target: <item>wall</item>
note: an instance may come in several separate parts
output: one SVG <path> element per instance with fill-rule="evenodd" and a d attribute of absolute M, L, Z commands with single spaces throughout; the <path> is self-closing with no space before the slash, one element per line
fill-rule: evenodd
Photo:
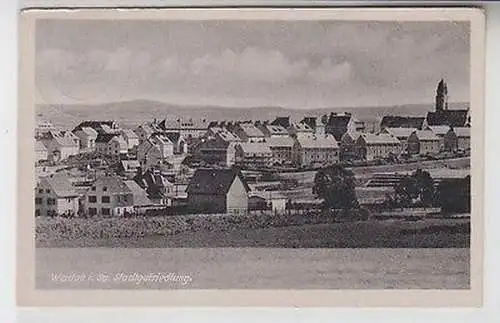
<path fill-rule="evenodd" d="M 239 177 L 236 177 L 231 186 L 228 192 L 226 201 L 227 208 L 227 212 L 232 213 L 246 213 L 248 209 L 248 195 L 242 182 Z"/>
<path fill-rule="evenodd" d="M 187 201 L 189 210 L 194 213 L 201 213 L 199 214 L 208 213 L 226 213 L 226 199 L 224 195 L 214 195 L 188 194 L 188 198 Z"/>

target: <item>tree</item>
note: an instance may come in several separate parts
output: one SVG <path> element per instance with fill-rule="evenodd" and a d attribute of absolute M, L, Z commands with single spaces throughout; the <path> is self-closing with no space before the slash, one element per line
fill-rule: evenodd
<path fill-rule="evenodd" d="M 401 207 L 405 207 L 413 205 L 416 201 L 425 206 L 430 206 L 433 204 L 436 192 L 434 186 L 434 181 L 428 172 L 420 169 L 417 169 L 412 175 L 403 177 L 399 183 L 394 188 L 394 193 L 395 195 L 394 200 L 395 204 Z"/>
<path fill-rule="evenodd" d="M 346 169 L 340 165 L 332 165 L 318 171 L 315 176 L 314 181 L 314 185 L 312 191 L 315 196 L 324 200 L 324 207 L 330 209 L 343 209 L 345 210 L 359 207 L 355 191 L 354 175 L 352 171 Z"/>

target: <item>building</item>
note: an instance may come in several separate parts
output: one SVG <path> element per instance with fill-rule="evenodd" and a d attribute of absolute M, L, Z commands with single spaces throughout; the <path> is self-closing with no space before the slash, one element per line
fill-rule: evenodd
<path fill-rule="evenodd" d="M 202 140 L 197 146 L 194 154 L 195 160 L 204 162 L 211 165 L 228 166 L 234 164 L 234 150 L 233 153 L 233 158 L 228 156 L 228 152 L 230 152 L 230 143 L 223 140 L 218 136 Z"/>
<path fill-rule="evenodd" d="M 127 149 L 129 150 L 133 150 L 135 148 L 139 145 L 139 136 L 131 129 L 124 129 L 120 131 L 120 134 L 123 139 L 124 139 L 127 145 Z"/>
<path fill-rule="evenodd" d="M 330 165 L 339 161 L 339 148 L 338 143 L 332 135 L 326 134 L 322 136 L 311 135 L 309 136 L 298 136 L 295 141 L 293 149 L 294 161 L 297 166 L 305 167 L 314 166 Z"/>
<path fill-rule="evenodd" d="M 178 155 L 179 154 L 186 154 L 187 152 L 187 141 L 182 137 L 180 132 L 165 132 L 164 135 L 169 138 L 173 145 L 174 151 L 173 149 L 174 154 Z"/>
<path fill-rule="evenodd" d="M 364 133 L 361 132 L 346 132 L 342 137 L 339 143 L 339 159 L 343 161 L 349 161 L 356 160 L 358 157 L 356 149 L 356 142 L 359 137 Z"/>
<path fill-rule="evenodd" d="M 134 177 L 134 181 L 146 192 L 147 196 L 152 202 L 153 204 L 160 205 L 172 205 L 172 200 L 176 195 L 176 185 L 169 181 L 164 174 L 160 171 L 156 169 L 148 169 L 144 172 L 141 172 Z"/>
<path fill-rule="evenodd" d="M 278 137 L 289 137 L 289 134 L 286 128 L 283 127 L 278 125 L 271 125 L 267 123 L 262 123 L 258 122 L 257 124 L 256 122 L 256 127 L 260 130 L 261 130 L 265 137 L 269 137 L 273 138 Z"/>
<path fill-rule="evenodd" d="M 426 117 L 406 116 L 384 116 L 381 121 L 380 126 L 380 130 L 382 131 L 386 128 L 408 128 L 420 130 L 425 129 L 427 126 Z"/>
<path fill-rule="evenodd" d="M 55 126 L 51 125 L 53 124 L 47 121 L 37 121 L 36 125 L 35 126 L 35 138 L 37 138 L 41 137 L 45 135 L 49 132 L 52 131 L 57 130 Z"/>
<path fill-rule="evenodd" d="M 91 151 L 95 150 L 96 146 L 96 141 L 98 134 L 98 132 L 92 128 L 88 127 L 82 127 L 76 130 L 73 130 L 73 133 L 79 138 L 80 142 L 80 148 L 84 150 Z"/>
<path fill-rule="evenodd" d="M 240 165 L 244 165 L 252 167 L 265 167 L 270 165 L 272 160 L 273 154 L 269 146 L 266 142 L 243 142 L 235 145 L 235 163 Z"/>
<path fill-rule="evenodd" d="M 35 189 L 35 216 L 55 216 L 59 215 L 70 216 L 78 216 L 79 200 L 79 195 L 65 174 L 55 174 L 48 177 L 44 177 L 40 179 Z"/>
<path fill-rule="evenodd" d="M 111 134 L 99 133 L 96 139 L 96 151 L 99 153 L 107 156 L 114 160 L 119 160 L 123 156 L 127 155 L 128 151 L 128 146 L 122 136 L 117 133 Z"/>
<path fill-rule="evenodd" d="M 279 137 L 273 137 L 267 138 L 265 142 L 269 147 L 272 153 L 272 157 L 274 161 L 277 161 L 281 163 L 293 162 L 293 155 L 294 139 L 288 136 L 287 137 L 281 136 Z"/>
<path fill-rule="evenodd" d="M 116 164 L 116 170 L 117 174 L 123 177 L 130 178 L 134 177 L 137 173 L 140 168 L 140 164 L 138 160 L 122 160 Z"/>
<path fill-rule="evenodd" d="M 290 117 L 276 117 L 276 119 L 271 122 L 271 125 L 276 126 L 280 126 L 286 129 L 287 129 L 291 126 Z"/>
<path fill-rule="evenodd" d="M 329 116 L 325 125 L 325 133 L 333 135 L 336 140 L 340 141 L 343 135 L 347 132 L 365 132 L 365 123 L 353 117 L 351 113 L 338 113 L 332 112 Z"/>
<path fill-rule="evenodd" d="M 412 133 L 413 133 L 418 130 L 415 128 L 407 128 L 403 127 L 397 128 L 387 127 L 382 130 L 381 133 L 389 134 L 395 137 L 401 142 L 402 147 L 402 152 L 406 152 L 407 150 L 407 145 L 408 139 Z"/>
<path fill-rule="evenodd" d="M 50 131 L 39 139 L 45 146 L 48 152 L 48 159 L 52 161 L 60 161 L 68 158 L 69 156 L 78 155 L 80 151 L 80 139 L 71 132 L 67 131 Z"/>
<path fill-rule="evenodd" d="M 264 133 L 252 123 L 250 122 L 238 122 L 240 123 L 236 123 L 234 127 L 232 128 L 232 132 L 242 140 L 240 141 L 249 142 L 256 142 L 263 141 L 265 137 Z"/>
<path fill-rule="evenodd" d="M 137 157 L 143 169 L 146 169 L 156 165 L 162 165 L 169 164 L 168 161 L 174 154 L 174 145 L 166 135 L 162 132 L 158 132 L 153 134 L 146 140 L 140 144 L 137 149 Z"/>
<path fill-rule="evenodd" d="M 326 126 L 327 119 L 323 118 L 323 120 L 319 120 L 318 121 L 316 117 L 305 117 L 299 122 L 308 125 L 312 130 L 313 128 L 313 133 L 320 136 L 325 134 L 325 124 Z"/>
<path fill-rule="evenodd" d="M 119 131 L 119 126 L 117 122 L 109 120 L 105 121 L 94 121 L 90 120 L 92 121 L 84 121 L 82 122 L 72 130 L 75 132 L 83 128 L 91 128 L 98 132 L 99 133 L 109 133 L 114 132 L 112 133 Z"/>
<path fill-rule="evenodd" d="M 139 144 L 146 140 L 152 135 L 157 132 L 161 132 L 161 129 L 154 123 L 146 123 L 139 125 L 134 131 L 137 135 L 139 139 Z"/>
<path fill-rule="evenodd" d="M 417 130 L 412 133 L 408 138 L 407 143 L 407 149 L 409 154 L 412 155 L 421 154 L 419 155 L 435 154 L 439 153 L 441 149 L 441 139 L 430 130 Z"/>
<path fill-rule="evenodd" d="M 445 147 L 445 137 L 448 132 L 451 128 L 451 127 L 446 125 L 442 125 L 440 126 L 429 126 L 425 129 L 427 130 L 431 130 L 434 134 L 440 138 L 440 144 L 441 150 L 446 151 L 452 150 Z"/>
<path fill-rule="evenodd" d="M 429 126 L 436 126 L 445 125 L 453 127 L 463 127 L 470 126 L 470 108 L 464 109 L 452 110 L 448 109 L 448 89 L 446 83 L 442 78 L 437 87 L 436 92 L 435 110 L 433 113 L 432 111 L 427 113 L 426 121 Z"/>
<path fill-rule="evenodd" d="M 205 119 L 186 119 L 178 118 L 176 119 L 165 119 L 158 124 L 160 129 L 166 132 L 179 132 L 182 137 L 186 138 L 195 138 L 202 137 L 207 131 L 209 126 L 209 122 Z"/>
<path fill-rule="evenodd" d="M 309 136 L 314 134 L 314 130 L 306 124 L 304 123 L 292 123 L 287 129 L 289 133 L 289 135 L 293 137 L 304 136 Z"/>
<path fill-rule="evenodd" d="M 92 216 L 102 216 L 106 217 L 113 216 L 122 216 L 134 212 L 134 195 L 132 191 L 122 179 L 117 176 L 102 176 L 97 178 L 94 183 L 86 193 L 83 205 L 85 214 Z"/>
<path fill-rule="evenodd" d="M 358 159 L 363 160 L 370 160 L 387 158 L 393 156 L 399 156 L 402 151 L 402 146 L 399 140 L 395 137 L 391 135 L 387 134 L 362 134 L 357 140 L 356 144 L 356 148 Z"/>
<path fill-rule="evenodd" d="M 191 212 L 203 214 L 212 213 L 247 214 L 248 208 L 248 195 L 250 188 L 243 177 L 240 171 L 233 169 L 198 169 L 192 178 L 187 188 L 187 200 L 189 208 Z"/>
<path fill-rule="evenodd" d="M 461 150 L 466 151 L 470 150 L 470 129 L 472 128 L 466 127 L 454 127 L 456 128 L 451 128 L 445 136 L 444 139 L 445 146 L 445 150 L 450 151 L 454 151 Z"/>
<path fill-rule="evenodd" d="M 132 195 L 133 213 L 136 214 L 144 214 L 147 207 L 154 205 L 153 201 L 150 200 L 145 190 L 138 185 L 134 180 L 125 180 L 124 183 L 130 191 Z"/>
<path fill-rule="evenodd" d="M 48 155 L 49 157 L 48 150 L 42 142 L 38 140 L 35 140 L 35 154 L 36 162 L 44 161 L 48 160 Z"/>

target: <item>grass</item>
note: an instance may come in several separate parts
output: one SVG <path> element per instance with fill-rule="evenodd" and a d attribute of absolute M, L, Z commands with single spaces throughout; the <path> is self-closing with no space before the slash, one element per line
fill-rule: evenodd
<path fill-rule="evenodd" d="M 215 216 L 198 216 L 194 215 L 146 218 L 74 219 L 37 219 L 36 234 L 36 247 L 107 247 L 162 248 L 240 247 L 322 248 L 460 248 L 469 247 L 470 231 L 470 222 L 469 218 L 410 220 L 405 219 L 335 222 L 332 218 L 307 216 L 277 217 L 264 215 L 257 217 Z"/>

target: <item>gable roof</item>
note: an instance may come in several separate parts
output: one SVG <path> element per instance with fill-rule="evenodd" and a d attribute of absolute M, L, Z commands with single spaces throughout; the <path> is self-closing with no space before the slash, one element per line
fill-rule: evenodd
<path fill-rule="evenodd" d="M 281 126 L 285 128 L 286 130 L 290 125 L 290 117 L 278 117 L 273 121 L 272 120 L 271 125 L 277 126 Z"/>
<path fill-rule="evenodd" d="M 40 141 L 39 140 L 35 140 L 35 151 L 41 152 L 45 152 L 48 151 L 47 147 Z"/>
<path fill-rule="evenodd" d="M 380 124 L 381 129 L 388 128 L 411 128 L 422 129 L 426 118 L 425 117 L 403 116 L 384 116 L 381 121 L 381 126 Z"/>
<path fill-rule="evenodd" d="M 185 130 L 189 129 L 198 130 L 207 130 L 210 123 L 205 119 L 186 119 L 179 118 L 175 119 L 164 119 L 159 123 L 159 127 L 164 130 Z"/>
<path fill-rule="evenodd" d="M 345 133 L 344 134 L 341 138 L 341 140 L 345 139 L 348 135 L 353 141 L 355 141 L 363 134 L 362 132 L 354 131 L 349 131 Z"/>
<path fill-rule="evenodd" d="M 294 143 L 294 140 L 290 137 L 270 137 L 272 138 L 267 138 L 265 142 L 270 148 L 279 147 L 293 147 Z"/>
<path fill-rule="evenodd" d="M 302 123 L 307 124 L 310 128 L 315 129 L 316 129 L 317 118 L 315 117 L 305 117 L 299 122 Z"/>
<path fill-rule="evenodd" d="M 441 139 L 431 130 L 419 130 L 415 132 L 415 134 L 419 140 L 428 141 L 437 141 Z"/>
<path fill-rule="evenodd" d="M 126 185 L 133 195 L 133 204 L 136 205 L 149 205 L 153 204 L 151 200 L 148 198 L 146 193 L 135 181 L 131 180 L 128 180 L 124 181 L 125 186 Z"/>
<path fill-rule="evenodd" d="M 396 128 L 388 127 L 384 129 L 383 132 L 386 132 L 398 138 L 399 139 L 406 139 L 414 132 L 418 130 L 415 128 L 402 128 L 400 127 Z"/>
<path fill-rule="evenodd" d="M 121 130 L 121 133 L 129 139 L 138 139 L 138 135 L 131 129 L 126 128 Z"/>
<path fill-rule="evenodd" d="M 446 125 L 440 125 L 436 126 L 429 126 L 428 128 L 434 133 L 439 136 L 443 136 L 447 134 L 451 128 L 450 126 Z"/>
<path fill-rule="evenodd" d="M 302 149 L 325 148 L 329 148 L 334 149 L 338 148 L 338 143 L 333 136 L 333 135 L 328 134 L 319 136 L 314 135 L 306 136 L 300 136 L 296 138 Z"/>
<path fill-rule="evenodd" d="M 239 126 L 242 131 L 249 137 L 264 137 L 264 133 L 253 124 L 251 123 L 240 123 Z"/>
<path fill-rule="evenodd" d="M 283 126 L 275 125 L 265 125 L 265 127 L 271 136 L 272 135 L 288 135 L 288 131 Z"/>
<path fill-rule="evenodd" d="M 249 192 L 250 188 L 243 177 L 240 171 L 233 169 L 197 169 L 190 182 L 186 190 L 188 194 L 215 195 L 226 195 L 228 192 L 236 177 L 239 177 L 243 184 L 247 192 Z"/>
<path fill-rule="evenodd" d="M 453 130 L 457 136 L 458 137 L 470 137 L 471 133 L 471 128 L 469 127 L 454 127 Z"/>
<path fill-rule="evenodd" d="M 114 133 L 111 134 L 107 133 L 99 133 L 95 141 L 97 143 L 107 143 L 111 141 L 114 137 L 118 136 L 118 134 Z"/>
<path fill-rule="evenodd" d="M 100 185 L 105 186 L 107 187 L 109 192 L 112 193 L 131 193 L 131 190 L 129 188 L 120 177 L 113 175 L 107 175 L 99 177 L 95 181 L 94 185 Z"/>
<path fill-rule="evenodd" d="M 241 141 L 241 139 L 232 133 L 224 129 L 220 130 L 222 131 L 217 132 L 216 136 L 220 137 L 223 141 L 230 142 L 236 142 Z"/>
<path fill-rule="evenodd" d="M 111 120 L 107 120 L 103 121 L 99 120 L 87 120 L 89 121 L 84 121 L 75 127 L 73 131 L 75 131 L 79 130 L 84 127 L 94 128 L 93 129 L 99 132 L 102 132 L 103 130 L 102 126 L 105 125 L 111 128 L 115 125 L 116 125 L 116 122 Z"/>
<path fill-rule="evenodd" d="M 89 137 L 96 139 L 98 135 L 98 132 L 94 129 L 90 127 L 80 127 L 82 128 L 73 131 L 73 132 L 77 132 L 80 131 L 84 133 Z"/>
<path fill-rule="evenodd" d="M 387 134 L 368 134 L 366 133 L 362 135 L 361 134 L 360 138 L 363 138 L 366 143 L 370 145 L 371 144 L 400 144 L 400 141 L 395 137 L 391 135 Z"/>
<path fill-rule="evenodd" d="M 454 127 L 462 127 L 467 124 L 468 114 L 468 110 L 442 110 L 440 111 L 432 112 L 428 112 L 427 117 L 427 122 L 429 126 L 444 125 L 448 125 Z"/>
<path fill-rule="evenodd" d="M 52 176 L 46 177 L 40 179 L 40 183 L 43 183 L 49 187 L 54 192 L 56 196 L 61 198 L 68 197 L 75 197 L 79 196 L 75 189 L 71 183 L 67 175 L 63 174 L 53 174 Z"/>

